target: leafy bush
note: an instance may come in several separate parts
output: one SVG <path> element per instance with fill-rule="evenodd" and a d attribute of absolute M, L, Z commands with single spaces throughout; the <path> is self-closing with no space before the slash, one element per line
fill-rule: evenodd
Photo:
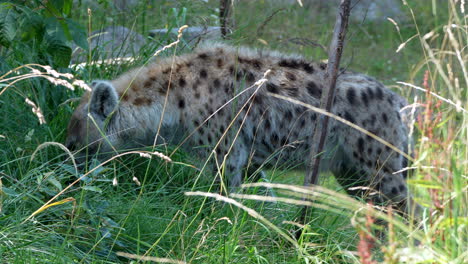
<path fill-rule="evenodd" d="M 88 49 L 87 38 L 86 32 L 82 26 L 70 19 L 73 0 L 64 0 L 44 1 L 36 0 L 34 1 L 6 2 L 0 4 L 0 52 L 2 68 L 9 68 L 28 63 L 36 63 L 50 65 L 54 67 L 67 67 L 70 61 L 72 52 L 71 43 L 73 42 L 80 47 L 86 50 Z M 16 65 L 11 65 L 12 60 Z"/>

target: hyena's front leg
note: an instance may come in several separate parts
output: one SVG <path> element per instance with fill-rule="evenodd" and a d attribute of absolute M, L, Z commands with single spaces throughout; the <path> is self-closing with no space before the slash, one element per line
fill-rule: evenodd
<path fill-rule="evenodd" d="M 248 158 L 248 154 L 247 147 L 241 142 L 235 142 L 231 148 L 226 149 L 217 151 L 218 163 L 221 164 L 224 169 L 224 176 L 225 176 L 229 186 L 232 188 L 238 188 L 242 183 L 242 178 L 243 170 L 247 163 Z"/>

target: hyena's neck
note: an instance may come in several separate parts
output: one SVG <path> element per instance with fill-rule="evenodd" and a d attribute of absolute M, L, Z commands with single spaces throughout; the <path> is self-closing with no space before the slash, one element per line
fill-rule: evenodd
<path fill-rule="evenodd" d="M 120 101 L 114 117 L 112 121 L 109 125 L 109 132 L 117 135 L 118 140 L 124 144 L 129 145 L 152 145 L 158 132 L 170 130 L 171 128 L 180 126 L 181 115 L 180 110 L 172 104 L 174 99 L 170 92 L 167 96 L 161 96 L 160 90 L 166 85 L 164 79 L 151 79 L 151 76 L 162 76 L 164 75 L 154 73 L 150 74 L 150 71 L 155 71 L 160 70 L 150 67 L 135 70 L 120 77 L 112 82 L 119 96 Z M 129 140 L 133 142 L 123 142 Z"/>

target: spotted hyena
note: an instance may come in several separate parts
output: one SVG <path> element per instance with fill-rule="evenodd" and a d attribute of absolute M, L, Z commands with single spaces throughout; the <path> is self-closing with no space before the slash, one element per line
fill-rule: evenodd
<path fill-rule="evenodd" d="M 93 81 L 93 91 L 84 95 L 80 104 L 72 116 L 68 129 L 67 146 L 78 148 L 87 147 L 87 153 L 106 152 L 116 149 L 153 145 L 158 140 L 164 139 L 207 157 L 213 150 L 219 163 L 224 162 L 224 169 L 231 186 L 238 186 L 241 182 L 243 171 L 248 165 L 255 168 L 264 164 L 305 164 L 309 158 L 314 128 L 319 114 L 302 106 L 271 96 L 277 94 L 292 98 L 313 106 L 318 106 L 323 89 L 326 64 L 311 62 L 299 56 L 286 55 L 275 52 L 232 47 L 219 44 L 211 44 L 188 54 L 164 59 L 155 64 L 133 70 L 112 81 Z M 380 192 L 379 197 L 403 205 L 408 193 L 404 172 L 396 172 L 407 166 L 407 161 L 403 156 L 354 128 L 332 119 L 330 123 L 322 170 L 331 171 L 340 183 L 352 193 L 366 188 L 350 188 L 364 185 Z M 407 129 L 403 122 L 399 111 L 406 104 L 405 100 L 376 80 L 364 74 L 344 71 L 338 76 L 336 98 L 331 112 L 373 133 L 405 153 L 409 144 Z M 269 69 L 262 85 L 256 84 Z"/>

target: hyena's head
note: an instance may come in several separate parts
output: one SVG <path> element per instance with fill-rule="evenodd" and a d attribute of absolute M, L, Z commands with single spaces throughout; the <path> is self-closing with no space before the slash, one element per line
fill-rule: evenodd
<path fill-rule="evenodd" d="M 69 123 L 68 127 L 66 143 L 67 148 L 79 151 L 76 155 L 78 162 L 83 162 L 87 155 L 102 154 L 108 153 L 112 150 L 111 146 L 115 144 L 115 138 L 111 133 L 112 122 L 114 118 L 114 112 L 117 108 L 118 104 L 118 95 L 111 83 L 104 81 L 93 81 L 92 86 L 92 92 L 83 95 L 80 104 L 74 112 Z"/>

